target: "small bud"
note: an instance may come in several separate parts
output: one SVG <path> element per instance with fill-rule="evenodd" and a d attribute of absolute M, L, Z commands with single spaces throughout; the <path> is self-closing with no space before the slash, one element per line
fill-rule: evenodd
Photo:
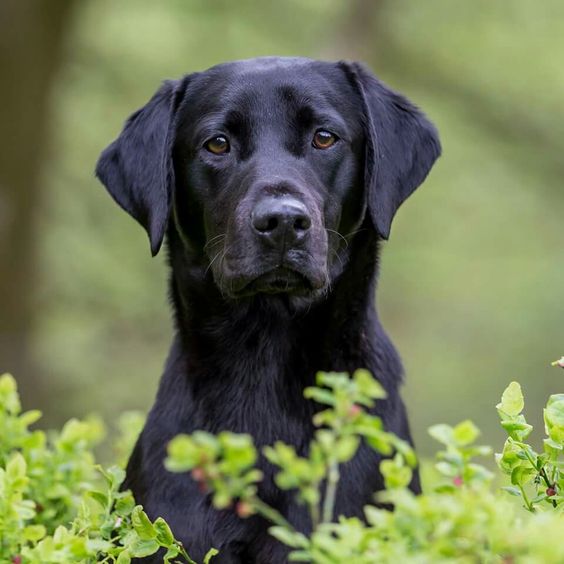
<path fill-rule="evenodd" d="M 124 520 L 120 517 L 118 517 L 115 522 L 114 527 L 115 528 L 116 528 L 120 527 L 123 521 Z"/>
<path fill-rule="evenodd" d="M 457 476 L 453 478 L 453 483 L 456 487 L 460 487 L 462 486 L 464 482 L 462 477 L 458 476 Z"/>
<path fill-rule="evenodd" d="M 352 418 L 354 418 L 358 416 L 363 411 L 361 407 L 359 405 L 355 404 L 354 404 L 350 407 L 349 412 L 349 416 Z"/>
<path fill-rule="evenodd" d="M 191 475 L 192 477 L 195 481 L 200 482 L 204 481 L 206 478 L 206 473 L 202 468 L 198 467 L 197 467 L 193 469 L 192 468 Z"/>
<path fill-rule="evenodd" d="M 242 518 L 246 518 L 250 516 L 254 513 L 252 506 L 248 503 L 243 501 L 239 501 L 236 505 L 235 509 L 238 516 Z"/>
<path fill-rule="evenodd" d="M 552 366 L 558 366 L 562 368 L 564 368 L 564 356 L 557 360 L 551 363 Z"/>
<path fill-rule="evenodd" d="M 548 497 L 552 497 L 552 496 L 556 495 L 557 492 L 554 486 L 553 486 L 546 488 L 546 492 L 545 492 Z"/>

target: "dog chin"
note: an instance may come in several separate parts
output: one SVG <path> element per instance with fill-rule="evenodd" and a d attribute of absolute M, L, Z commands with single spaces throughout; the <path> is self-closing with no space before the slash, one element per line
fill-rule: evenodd
<path fill-rule="evenodd" d="M 322 273 L 306 273 L 286 267 L 280 267 L 255 275 L 244 274 L 232 275 L 229 279 L 223 278 L 220 288 L 224 295 L 235 299 L 250 298 L 254 296 L 269 297 L 282 297 L 295 298 L 299 301 L 304 300 L 308 302 L 325 293 L 327 286 L 327 276 Z"/>

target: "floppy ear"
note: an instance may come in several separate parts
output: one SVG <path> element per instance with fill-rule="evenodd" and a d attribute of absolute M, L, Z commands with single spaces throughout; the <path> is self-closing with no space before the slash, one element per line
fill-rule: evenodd
<path fill-rule="evenodd" d="M 424 180 L 441 151 L 437 130 L 426 118 L 422 112 L 404 97 L 387 87 L 362 65 L 357 63 L 344 63 L 346 72 L 362 98 L 366 140 L 365 181 L 369 212 L 374 226 L 382 238 L 388 239 L 393 218 L 400 205 Z"/>
<path fill-rule="evenodd" d="M 96 167 L 96 175 L 106 187 L 116 202 L 145 228 L 149 236 L 152 255 L 156 256 L 161 246 L 167 225 L 172 197 L 174 178 L 171 154 L 176 122 L 175 113 L 185 89 L 185 80 L 180 81 L 166 81 L 146 105 L 128 118 L 119 137 L 102 152 Z"/>

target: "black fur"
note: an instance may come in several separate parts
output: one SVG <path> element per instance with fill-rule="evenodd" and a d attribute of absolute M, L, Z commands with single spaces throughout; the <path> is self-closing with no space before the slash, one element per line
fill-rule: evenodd
<path fill-rule="evenodd" d="M 387 238 L 396 209 L 425 178 L 441 150 L 435 129 L 414 106 L 355 63 L 328 63 L 301 59 L 269 58 L 230 63 L 165 84 L 145 107 L 131 117 L 117 140 L 102 154 L 96 172 L 118 203 L 147 229 L 153 253 L 158 251 L 166 230 L 171 272 L 170 285 L 177 330 L 156 400 L 129 462 L 126 483 L 152 518 L 163 515 L 196 561 L 212 546 L 221 550 L 218 563 L 285 563 L 287 550 L 267 535 L 268 524 L 259 517 L 241 521 L 231 510 L 217 512 L 189 476 L 169 473 L 162 467 L 167 443 L 174 435 L 204 429 L 215 433 L 224 429 L 252 434 L 258 447 L 281 440 L 292 444 L 305 455 L 313 432 L 311 421 L 316 406 L 303 398 L 303 388 L 312 384 L 318 370 L 351 371 L 363 366 L 371 371 L 386 389 L 389 397 L 373 410 L 382 418 L 387 429 L 411 441 L 405 410 L 399 395 L 402 373 L 399 357 L 382 328 L 374 306 L 380 239 Z M 335 514 L 362 515 L 362 508 L 383 485 L 378 469 L 379 456 L 363 444 L 355 458 L 342 469 Z M 275 207 L 282 197 L 301 204 L 312 224 L 300 242 L 276 244 L 249 225 L 258 201 Z M 259 463 L 266 476 L 259 490 L 262 499 L 280 510 L 300 531 L 311 528 L 306 509 L 295 503 L 292 494 L 278 491 L 273 485 L 273 469 L 263 460 Z M 312 147 L 311 140 L 317 129 L 331 130 L 339 138 L 335 146 L 322 150 Z M 231 151 L 215 156 L 204 147 L 207 140 L 221 134 L 229 139 Z M 419 491 L 419 478 L 415 475 L 411 489 Z"/>

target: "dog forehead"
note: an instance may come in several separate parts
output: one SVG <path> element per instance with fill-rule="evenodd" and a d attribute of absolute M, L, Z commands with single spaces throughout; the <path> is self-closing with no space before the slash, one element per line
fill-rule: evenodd
<path fill-rule="evenodd" d="M 299 105 L 306 102 L 315 103 L 317 107 L 344 107 L 351 94 L 350 87 L 344 75 L 335 63 L 288 57 L 264 57 L 221 64 L 197 74 L 191 83 L 188 98 L 192 114 L 199 115 L 206 115 L 231 109 L 236 109 L 242 111 L 269 108 L 280 109 L 281 102 Z"/>

